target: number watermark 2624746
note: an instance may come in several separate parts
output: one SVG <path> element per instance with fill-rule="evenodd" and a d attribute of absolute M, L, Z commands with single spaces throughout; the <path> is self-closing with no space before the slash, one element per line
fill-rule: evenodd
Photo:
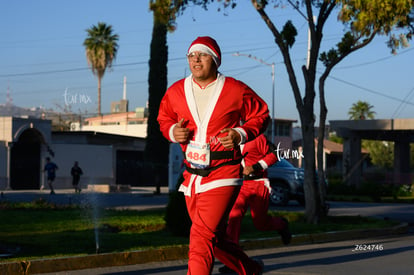
<path fill-rule="evenodd" d="M 353 252 L 360 251 L 376 251 L 380 251 L 384 250 L 384 248 L 383 244 L 355 244 L 353 249 L 352 250 Z"/>

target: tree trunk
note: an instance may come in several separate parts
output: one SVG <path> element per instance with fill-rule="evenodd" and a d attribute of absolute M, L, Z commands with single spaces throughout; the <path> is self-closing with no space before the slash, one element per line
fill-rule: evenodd
<path fill-rule="evenodd" d="M 319 220 L 319 209 L 318 211 L 319 201 L 318 190 L 315 178 L 315 153 L 314 130 L 314 121 L 313 116 L 309 119 L 309 111 L 305 113 L 304 117 L 301 121 L 302 125 L 303 145 L 304 161 L 305 179 L 304 179 L 305 207 L 305 216 L 308 223 L 316 224 Z"/>
<path fill-rule="evenodd" d="M 303 66 L 302 70 L 306 85 L 304 98 L 302 99 L 301 91 L 297 82 L 296 76 L 290 56 L 289 47 L 286 43 L 283 36 L 272 22 L 264 10 L 262 5 L 256 0 L 251 0 L 253 5 L 269 28 L 275 37 L 275 41 L 279 48 L 283 56 L 285 66 L 289 75 L 289 79 L 295 99 L 297 109 L 299 113 L 302 130 L 304 161 L 305 178 L 304 187 L 306 207 L 305 211 L 305 215 L 308 223 L 317 223 L 319 220 L 319 195 L 317 185 L 315 178 L 315 153 L 314 128 L 315 120 L 314 116 L 315 80 L 316 65 L 321 35 L 313 33 L 312 45 L 310 53 L 309 68 Z M 310 1 L 305 1 L 307 6 L 307 10 L 311 13 Z M 313 20 L 309 20 L 309 28 L 314 29 Z M 315 41 L 316 38 L 320 39 Z"/>
<path fill-rule="evenodd" d="M 102 77 L 98 76 L 98 103 L 97 110 L 98 116 L 101 116 L 101 81 Z"/>
<path fill-rule="evenodd" d="M 160 102 L 166 91 L 167 87 L 167 66 L 168 58 L 167 35 L 167 26 L 159 22 L 154 15 L 154 22 L 151 45 L 150 51 L 149 70 L 149 76 L 148 80 L 149 84 L 149 113 L 147 131 L 147 137 L 144 157 L 147 170 L 146 168 L 149 183 L 156 186 L 156 193 L 159 193 L 159 188 L 163 181 L 167 181 L 169 145 L 168 141 L 162 136 L 157 119 Z"/>
<path fill-rule="evenodd" d="M 326 106 L 325 95 L 325 81 L 329 74 L 329 70 L 327 70 L 326 73 L 321 76 L 319 80 L 319 91 L 320 113 L 319 125 L 318 140 L 317 154 L 318 168 L 318 184 L 320 200 L 320 215 L 325 217 L 328 213 L 329 208 L 326 202 L 326 193 L 327 193 L 325 181 L 324 160 L 324 148 L 325 130 L 327 114 L 328 110 Z"/>

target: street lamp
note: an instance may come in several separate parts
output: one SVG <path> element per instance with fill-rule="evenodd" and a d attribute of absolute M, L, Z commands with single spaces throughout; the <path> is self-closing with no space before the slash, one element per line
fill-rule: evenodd
<path fill-rule="evenodd" d="M 271 64 L 264 61 L 263 60 L 251 55 L 252 54 L 245 54 L 237 52 L 232 55 L 234 56 L 244 56 L 255 60 L 261 63 L 262 64 L 269 66 L 272 68 L 272 103 L 271 126 L 271 140 L 273 144 L 275 142 L 274 137 L 275 139 L 275 133 L 274 116 L 275 115 L 274 111 L 274 107 L 275 87 L 275 65 L 276 64 L 272 63 Z"/>

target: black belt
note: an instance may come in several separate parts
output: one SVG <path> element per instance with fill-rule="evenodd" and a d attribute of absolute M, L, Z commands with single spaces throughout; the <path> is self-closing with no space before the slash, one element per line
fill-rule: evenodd
<path fill-rule="evenodd" d="M 234 159 L 234 151 L 211 151 L 210 154 L 210 159 L 213 160 L 230 159 Z"/>
<path fill-rule="evenodd" d="M 261 178 L 263 178 L 262 176 L 253 174 L 249 174 L 251 175 L 243 175 L 243 180 L 253 180 Z"/>
<path fill-rule="evenodd" d="M 193 168 L 186 166 L 185 169 L 190 173 L 198 175 L 203 177 L 207 177 L 211 172 L 217 169 L 226 165 L 233 165 L 240 164 L 242 160 L 242 158 L 238 158 L 240 159 L 234 159 L 230 161 L 222 163 L 216 166 L 207 168 L 205 169 L 199 169 Z"/>

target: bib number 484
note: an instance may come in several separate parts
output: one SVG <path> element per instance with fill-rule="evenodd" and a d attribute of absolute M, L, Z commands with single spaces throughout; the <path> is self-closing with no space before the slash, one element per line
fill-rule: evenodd
<path fill-rule="evenodd" d="M 187 161 L 193 165 L 194 167 L 202 169 L 208 168 L 210 164 L 210 148 L 209 144 L 203 143 L 199 143 L 192 141 L 187 147 L 186 153 L 186 157 Z"/>
<path fill-rule="evenodd" d="M 206 162 L 207 158 L 205 152 L 204 154 L 200 154 L 196 152 L 188 152 L 187 155 L 187 159 L 190 161 L 199 161 Z"/>

